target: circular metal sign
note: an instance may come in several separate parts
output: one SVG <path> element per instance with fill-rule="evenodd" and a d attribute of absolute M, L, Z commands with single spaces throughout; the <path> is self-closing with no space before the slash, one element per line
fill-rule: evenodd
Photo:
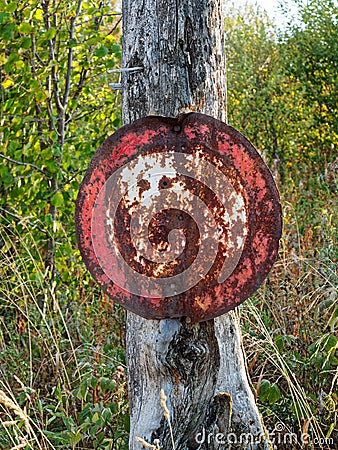
<path fill-rule="evenodd" d="M 232 127 L 203 114 L 191 113 L 177 119 L 158 117 L 146 117 L 122 128 L 104 142 L 94 156 L 80 188 L 76 206 L 76 229 L 79 248 L 85 263 L 92 275 L 107 294 L 124 307 L 146 318 L 169 318 L 186 316 L 195 321 L 211 319 L 234 308 L 251 295 L 265 279 L 277 256 L 279 239 L 281 235 L 281 209 L 278 192 L 270 172 L 260 156 L 248 140 Z"/>

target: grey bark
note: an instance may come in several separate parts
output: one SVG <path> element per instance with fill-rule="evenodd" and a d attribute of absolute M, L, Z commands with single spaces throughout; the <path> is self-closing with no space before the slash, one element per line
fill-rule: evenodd
<path fill-rule="evenodd" d="M 135 440 L 136 435 L 150 443 L 159 438 L 162 450 L 172 450 L 169 428 L 160 405 L 160 389 L 164 390 L 168 398 L 167 402 L 170 413 L 176 450 L 232 448 L 268 449 L 268 445 L 261 420 L 248 379 L 242 350 L 240 329 L 234 311 L 214 320 L 196 324 L 187 323 L 186 319 L 146 320 L 128 311 L 127 318 L 127 359 L 129 387 L 131 426 L 129 449 L 140 450 L 143 446 Z M 141 72 L 123 72 L 123 123 L 129 123 L 143 116 L 154 114 L 174 117 L 182 113 L 192 111 L 202 112 L 222 120 L 226 119 L 226 87 L 221 0 L 166 0 L 123 0 L 123 68 L 142 67 Z M 236 440 L 235 435 L 249 433 L 261 442 L 224 445 L 228 438 L 232 442 Z"/>

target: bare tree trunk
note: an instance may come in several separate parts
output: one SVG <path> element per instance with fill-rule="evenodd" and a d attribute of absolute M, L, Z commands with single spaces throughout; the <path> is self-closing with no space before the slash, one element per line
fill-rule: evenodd
<path fill-rule="evenodd" d="M 268 445 L 260 418 L 248 380 L 241 345 L 241 336 L 235 313 L 229 313 L 217 319 L 197 324 L 187 323 L 186 319 L 146 320 L 128 311 L 127 322 L 127 356 L 131 420 L 130 450 L 142 449 L 142 445 L 135 440 L 136 435 L 150 443 L 159 438 L 162 450 L 172 450 L 169 428 L 160 405 L 160 389 L 163 388 L 168 398 L 176 450 L 230 448 L 226 441 L 232 442 L 231 448 L 267 449 Z M 123 0 L 123 67 L 142 67 L 143 71 L 123 73 L 123 119 L 126 124 L 150 114 L 174 117 L 184 112 L 193 111 L 203 112 L 221 120 L 226 120 L 226 87 L 221 0 Z M 239 444 L 239 437 L 245 438 L 244 433 L 252 434 L 252 439 L 258 439 L 258 443 L 246 442 Z"/>

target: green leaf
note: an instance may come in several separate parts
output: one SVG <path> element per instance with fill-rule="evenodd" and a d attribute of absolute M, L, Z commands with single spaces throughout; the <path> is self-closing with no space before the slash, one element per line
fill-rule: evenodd
<path fill-rule="evenodd" d="M 109 387 L 110 383 L 110 379 L 106 377 L 102 377 L 100 380 L 100 386 L 102 390 L 103 393 L 105 393 Z"/>
<path fill-rule="evenodd" d="M 80 431 L 78 431 L 74 433 L 69 433 L 69 440 L 70 442 L 73 446 L 77 444 L 81 441 L 82 437 L 82 435 Z"/>
<path fill-rule="evenodd" d="M 64 200 L 63 196 L 61 192 L 58 192 L 52 197 L 51 202 L 53 206 L 59 207 L 64 205 Z"/>
<path fill-rule="evenodd" d="M 328 353 L 333 347 L 334 349 L 337 345 L 338 340 L 336 336 L 332 335 L 330 335 L 327 340 L 325 344 L 325 349 Z"/>
<path fill-rule="evenodd" d="M 2 38 L 4 42 L 7 42 L 12 40 L 14 36 L 15 31 L 17 30 L 17 26 L 14 24 L 10 23 L 3 26 L 2 31 Z M 1 16 L 0 14 L 0 24 L 2 18 L 4 22 L 5 20 L 5 16 L 7 19 L 8 14 L 4 14 L 4 16 Z"/>
<path fill-rule="evenodd" d="M 80 386 L 77 392 L 76 397 L 81 400 L 85 400 L 88 392 L 88 389 L 87 380 L 84 380 L 80 385 Z"/>
<path fill-rule="evenodd" d="M 129 434 L 130 430 L 130 417 L 129 415 L 125 415 L 124 420 L 124 424 L 125 432 L 126 430 Z"/>
<path fill-rule="evenodd" d="M 50 28 L 45 34 L 45 38 L 48 40 L 50 40 L 54 38 L 57 32 L 56 28 Z"/>
<path fill-rule="evenodd" d="M 259 391 L 259 399 L 263 402 L 267 399 L 269 392 L 271 384 L 270 383 L 268 380 L 263 379 L 261 382 L 260 388 Z"/>
<path fill-rule="evenodd" d="M 100 46 L 102 47 L 97 48 L 95 52 L 95 56 L 99 57 L 100 58 L 105 57 L 108 53 L 108 48 L 104 46 Z"/>
<path fill-rule="evenodd" d="M 32 41 L 30 37 L 24 37 L 22 41 L 21 47 L 25 49 L 27 49 L 31 47 Z"/>
<path fill-rule="evenodd" d="M 37 90 L 35 93 L 35 100 L 38 102 L 42 102 L 44 99 L 45 101 L 46 95 L 43 90 Z"/>
<path fill-rule="evenodd" d="M 98 380 L 95 376 L 91 376 L 89 380 L 89 384 L 92 389 L 96 389 L 96 388 L 98 384 Z"/>
<path fill-rule="evenodd" d="M 46 226 L 51 226 L 53 223 L 53 219 L 51 214 L 49 213 L 45 215 L 45 222 Z"/>
<path fill-rule="evenodd" d="M 29 23 L 25 22 L 24 22 L 19 25 L 18 29 L 20 33 L 27 34 L 31 33 L 33 30 L 33 28 Z"/>
<path fill-rule="evenodd" d="M 53 149 L 53 152 L 54 156 L 58 157 L 61 156 L 62 152 L 61 151 L 60 145 L 59 144 L 55 144 L 57 145 L 54 145 L 52 151 Z"/>
<path fill-rule="evenodd" d="M 7 11 L 11 13 L 15 11 L 16 11 L 18 4 L 15 2 L 10 3 L 6 8 L 6 12 Z"/>
<path fill-rule="evenodd" d="M 8 58 L 8 59 L 6 64 L 12 64 L 18 61 L 19 61 L 19 56 L 16 52 L 12 52 Z"/>
<path fill-rule="evenodd" d="M 49 134 L 49 139 L 54 142 L 56 142 L 58 137 L 57 133 L 55 131 L 51 131 Z"/>
<path fill-rule="evenodd" d="M 328 322 L 328 326 L 329 326 L 332 332 L 334 332 L 335 327 L 338 322 L 338 306 L 336 306 Z"/>
<path fill-rule="evenodd" d="M 59 170 L 58 167 L 57 163 L 53 160 L 48 160 L 50 161 L 46 161 L 45 164 L 49 172 L 54 174 L 55 173 Z"/>
<path fill-rule="evenodd" d="M 70 40 L 69 38 L 68 45 L 70 47 L 75 47 L 77 45 L 77 41 L 73 38 L 71 38 Z"/>
<path fill-rule="evenodd" d="M 6 186 L 7 185 L 8 185 L 12 183 L 14 179 L 13 175 L 11 174 L 13 173 L 8 172 L 2 175 L 2 179 Z"/>
<path fill-rule="evenodd" d="M 103 418 L 105 422 L 109 422 L 110 421 L 112 417 L 112 413 L 110 409 L 106 408 L 104 408 L 102 412 L 102 418 Z"/>
<path fill-rule="evenodd" d="M 121 52 L 121 46 L 118 44 L 113 44 L 111 47 L 112 54 L 113 53 L 117 53 Z"/>
<path fill-rule="evenodd" d="M 100 427 L 98 425 L 94 425 L 96 426 L 92 426 L 89 430 L 89 433 L 92 438 L 94 438 Z"/>
<path fill-rule="evenodd" d="M 7 21 L 9 17 L 10 17 L 8 13 L 4 12 L 0 12 L 0 24 L 1 24 Z"/>
<path fill-rule="evenodd" d="M 284 346 L 284 335 L 279 335 L 275 337 L 275 343 L 280 353 L 283 350 Z"/>
<path fill-rule="evenodd" d="M 95 412 L 93 416 L 92 417 L 92 422 L 95 423 L 100 419 L 100 416 L 98 412 Z"/>
<path fill-rule="evenodd" d="M 275 403 L 280 399 L 281 395 L 279 387 L 275 383 L 271 385 L 269 390 L 268 392 L 267 399 L 270 404 L 271 405 Z"/>

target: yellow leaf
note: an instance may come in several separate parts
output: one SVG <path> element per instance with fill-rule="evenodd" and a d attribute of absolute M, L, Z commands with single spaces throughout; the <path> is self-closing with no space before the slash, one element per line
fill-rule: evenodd
<path fill-rule="evenodd" d="M 37 9 L 34 15 L 34 17 L 38 20 L 42 21 L 43 19 L 43 10 L 41 9 Z"/>
<path fill-rule="evenodd" d="M 0 56 L 0 65 L 2 65 L 6 63 L 7 59 L 6 55 L 3 53 L 1 53 Z"/>
<path fill-rule="evenodd" d="M 6 89 L 10 87 L 14 84 L 14 81 L 8 78 L 6 80 L 2 82 L 2 87 L 3 85 L 4 89 Z"/>

